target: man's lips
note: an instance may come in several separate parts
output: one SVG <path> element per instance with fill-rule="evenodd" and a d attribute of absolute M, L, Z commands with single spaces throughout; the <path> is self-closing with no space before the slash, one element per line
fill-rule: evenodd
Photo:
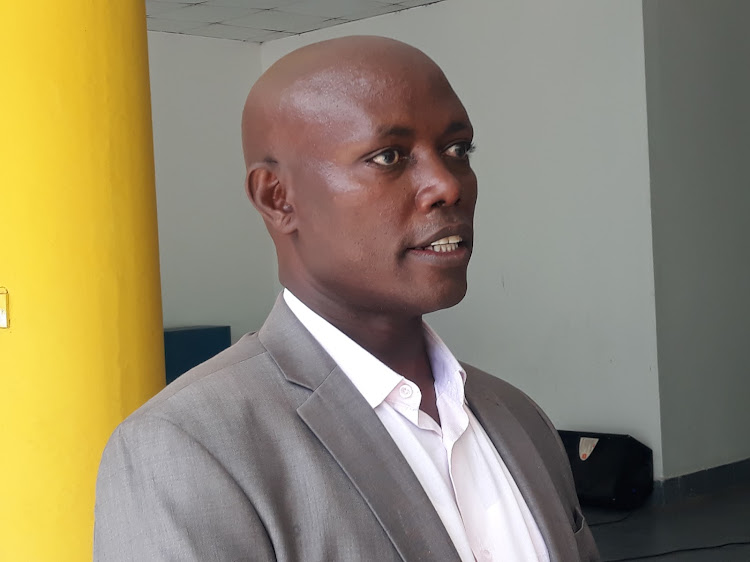
<path fill-rule="evenodd" d="M 407 249 L 406 254 L 419 261 L 434 267 L 445 268 L 466 268 L 471 255 L 473 230 L 470 223 L 455 223 L 439 229 L 434 230 L 429 234 L 425 235 L 422 240 Z"/>
<path fill-rule="evenodd" d="M 419 242 L 408 248 L 409 250 L 439 253 L 448 253 L 453 252 L 461 248 L 466 249 L 471 247 L 473 230 L 469 224 L 457 224 L 449 225 L 437 230 L 426 236 Z"/>
<path fill-rule="evenodd" d="M 435 241 L 424 247 L 413 248 L 414 250 L 431 251 L 438 252 L 436 253 L 451 252 L 457 250 L 463 241 L 462 237 L 458 235 L 450 235 Z"/>

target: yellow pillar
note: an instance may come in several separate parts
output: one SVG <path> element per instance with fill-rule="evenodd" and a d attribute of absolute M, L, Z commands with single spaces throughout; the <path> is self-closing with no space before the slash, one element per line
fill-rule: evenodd
<path fill-rule="evenodd" d="M 9 328 L 0 328 L 0 562 L 78 562 L 91 559 L 95 478 L 101 452 L 111 431 L 124 417 L 164 385 L 160 291 L 144 0 L 0 0 L 0 187 L 0 286 L 7 290 Z"/>

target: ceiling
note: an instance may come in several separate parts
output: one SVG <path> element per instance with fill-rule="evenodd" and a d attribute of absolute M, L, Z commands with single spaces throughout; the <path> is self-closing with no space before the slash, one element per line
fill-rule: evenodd
<path fill-rule="evenodd" d="M 148 30 L 155 31 L 211 37 L 259 43 L 353 21 L 433 3 L 441 0 L 176 0 L 146 0 Z"/>

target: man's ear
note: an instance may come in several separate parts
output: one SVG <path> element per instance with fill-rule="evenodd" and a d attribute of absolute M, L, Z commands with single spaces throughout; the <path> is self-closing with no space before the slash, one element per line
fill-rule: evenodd
<path fill-rule="evenodd" d="M 288 198 L 288 192 L 282 184 L 273 168 L 267 163 L 260 163 L 249 167 L 245 184 L 246 192 L 251 202 L 261 215 L 269 227 L 282 234 L 289 234 L 296 230 L 296 217 L 293 206 Z"/>

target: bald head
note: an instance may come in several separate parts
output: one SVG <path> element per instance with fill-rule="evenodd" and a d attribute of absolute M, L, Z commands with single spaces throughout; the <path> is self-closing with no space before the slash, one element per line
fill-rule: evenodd
<path fill-rule="evenodd" d="M 364 96 L 370 101 L 374 96 L 387 97 L 402 95 L 405 88 L 409 88 L 409 76 L 420 75 L 447 84 L 447 80 L 438 66 L 421 51 L 400 41 L 378 36 L 352 36 L 319 42 L 296 50 L 278 60 L 258 79 L 247 97 L 242 118 L 242 138 L 246 167 L 262 162 L 277 161 L 290 149 L 299 153 L 300 130 L 330 134 L 331 117 L 343 117 L 357 109 Z"/>
<path fill-rule="evenodd" d="M 242 123 L 243 146 L 247 170 L 246 193 L 263 218 L 276 247 L 280 282 L 314 310 L 346 314 L 367 309 L 378 313 L 418 315 L 457 303 L 465 292 L 477 182 L 468 160 L 473 132 L 467 113 L 439 67 L 419 49 L 388 38 L 362 36 L 331 40 L 304 47 L 280 59 L 259 78 L 246 100 Z M 442 240 L 441 253 L 429 250 L 431 242 Z"/>

